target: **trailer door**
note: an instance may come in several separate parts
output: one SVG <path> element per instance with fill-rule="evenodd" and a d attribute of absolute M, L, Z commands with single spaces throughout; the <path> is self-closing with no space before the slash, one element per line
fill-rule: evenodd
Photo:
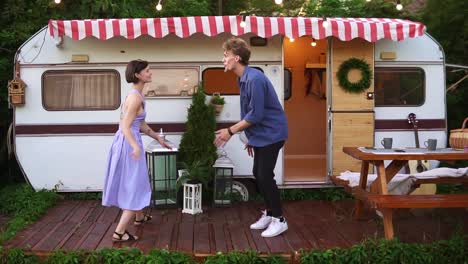
<path fill-rule="evenodd" d="M 336 74 L 341 64 L 352 57 L 365 60 L 370 65 L 373 75 L 374 63 L 374 44 L 361 39 L 355 39 L 351 41 L 341 41 L 334 37 L 331 42 L 329 57 L 331 70 L 328 76 L 330 93 L 332 95 L 327 98 L 328 102 L 328 116 L 329 120 L 328 133 L 328 176 L 335 176 L 347 170 L 354 171 L 360 171 L 360 162 L 350 157 L 342 152 L 343 146 L 374 146 L 374 102 L 373 98 L 374 86 L 373 77 L 369 89 L 357 94 L 346 92 L 339 84 Z M 349 81 L 354 82 L 359 81 L 361 76 L 359 70 L 351 70 L 348 75 Z M 372 96 L 367 96 L 370 92 Z"/>

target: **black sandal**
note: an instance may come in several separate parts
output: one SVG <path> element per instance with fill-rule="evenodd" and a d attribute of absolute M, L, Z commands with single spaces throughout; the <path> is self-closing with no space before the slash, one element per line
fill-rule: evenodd
<path fill-rule="evenodd" d="M 120 242 L 133 241 L 137 240 L 137 238 L 131 234 L 126 230 L 122 234 L 115 231 L 114 234 L 118 236 L 119 238 L 112 237 L 112 240 L 115 242 Z M 128 237 L 127 239 L 123 239 L 123 237 L 126 233 Z"/>
<path fill-rule="evenodd" d="M 152 216 L 150 215 L 144 215 L 144 217 L 140 220 L 136 220 L 134 221 L 134 225 L 140 225 L 144 223 L 152 220 Z"/>

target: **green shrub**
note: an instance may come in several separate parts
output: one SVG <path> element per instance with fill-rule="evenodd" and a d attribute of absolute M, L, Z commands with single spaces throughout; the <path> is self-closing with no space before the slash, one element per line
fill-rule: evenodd
<path fill-rule="evenodd" d="M 355 245 L 348 249 L 336 248 L 323 251 L 318 250 L 304 251 L 301 252 L 301 263 L 306 264 L 312 263 L 317 264 L 325 263 L 342 264 L 374 263 L 391 264 L 396 263 L 415 264 L 422 263 L 427 264 L 450 263 L 465 263 L 468 258 L 466 247 L 466 240 L 468 236 L 457 234 L 449 240 L 439 241 L 429 244 L 416 244 L 400 243 L 397 239 L 389 240 L 383 240 L 370 239 L 361 244 Z"/>
<path fill-rule="evenodd" d="M 262 258 L 256 252 L 250 251 L 244 252 L 231 252 L 226 254 L 222 253 L 218 253 L 217 255 L 208 257 L 203 264 L 242 264 L 246 263 L 253 264 L 261 264 L 265 263 L 272 264 L 286 264 L 285 259 L 279 256 L 270 256 Z"/>
<path fill-rule="evenodd" d="M 219 105 L 224 105 L 225 103 L 225 98 L 220 96 L 221 95 L 217 94 L 212 96 L 210 101 L 212 104 Z"/>
<path fill-rule="evenodd" d="M 25 184 L 13 185 L 5 187 L 0 190 L 0 213 L 8 215 L 12 217 L 9 221 L 4 232 L 0 234 L 0 244 L 14 236 L 18 231 L 22 229 L 27 225 L 35 221 L 47 211 L 47 209 L 55 205 L 59 195 L 53 191 L 48 191 L 42 190 L 37 192 L 29 186 Z"/>

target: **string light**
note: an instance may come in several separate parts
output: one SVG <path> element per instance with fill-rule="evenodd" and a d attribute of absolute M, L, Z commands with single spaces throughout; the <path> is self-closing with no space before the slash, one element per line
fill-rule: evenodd
<path fill-rule="evenodd" d="M 61 0 L 56 0 L 54 1 L 56 4 L 60 4 L 61 2 Z"/>
<path fill-rule="evenodd" d="M 322 25 L 324 28 L 328 27 L 328 22 L 326 17 L 325 18 L 324 16 Z"/>
<path fill-rule="evenodd" d="M 314 47 L 317 45 L 317 44 L 314 38 L 312 38 L 311 46 Z"/>
<path fill-rule="evenodd" d="M 162 9 L 161 0 L 159 0 L 157 6 L 156 4 L 156 9 L 157 11 L 161 11 Z"/>
<path fill-rule="evenodd" d="M 290 43 L 291 42 L 294 42 L 296 40 L 293 38 L 289 38 Z"/>
<path fill-rule="evenodd" d="M 400 11 L 401 10 L 403 9 L 403 5 L 402 5 L 400 0 L 397 0 L 397 2 L 396 9 Z"/>
<path fill-rule="evenodd" d="M 242 15 L 242 21 L 240 23 L 240 27 L 244 28 L 246 25 L 245 18 L 246 20 L 246 15 Z"/>
<path fill-rule="evenodd" d="M 275 0 L 275 3 L 278 5 L 282 4 L 283 1 L 281 0 Z"/>
<path fill-rule="evenodd" d="M 366 0 L 367 2 L 371 2 L 371 0 Z"/>

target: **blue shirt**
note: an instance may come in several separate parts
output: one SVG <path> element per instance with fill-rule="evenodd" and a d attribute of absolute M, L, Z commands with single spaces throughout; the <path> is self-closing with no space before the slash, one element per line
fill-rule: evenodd
<path fill-rule="evenodd" d="M 256 69 L 246 66 L 244 73 L 239 80 L 241 111 L 241 119 L 253 124 L 245 130 L 249 145 L 257 147 L 261 147 L 276 143 L 287 139 L 288 135 L 288 130 L 286 116 L 271 82 L 267 78 L 262 72 Z"/>

